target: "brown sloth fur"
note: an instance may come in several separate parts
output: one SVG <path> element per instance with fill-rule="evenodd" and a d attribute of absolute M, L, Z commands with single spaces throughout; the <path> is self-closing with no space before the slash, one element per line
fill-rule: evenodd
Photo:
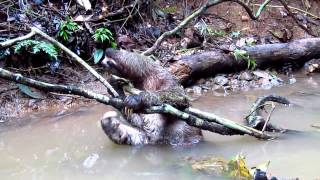
<path fill-rule="evenodd" d="M 164 103 L 170 104 L 178 108 L 184 108 L 190 105 L 186 97 L 184 90 L 173 75 L 161 66 L 153 62 L 147 57 L 139 54 L 121 50 L 107 49 L 105 53 L 105 57 L 101 64 L 112 74 L 118 75 L 131 81 L 135 87 L 143 91 L 144 92 L 137 95 L 131 95 L 125 98 L 125 104 L 136 111 L 137 113 L 140 109 Z M 120 121 L 118 116 L 113 113 L 107 113 L 100 122 L 104 131 L 113 142 L 120 144 L 140 145 L 145 144 L 167 144 L 178 145 L 193 144 L 199 142 L 202 138 L 202 134 L 200 129 L 190 126 L 183 121 L 167 115 L 157 114 L 149 114 L 135 113 L 126 118 L 128 123 L 126 124 Z"/>

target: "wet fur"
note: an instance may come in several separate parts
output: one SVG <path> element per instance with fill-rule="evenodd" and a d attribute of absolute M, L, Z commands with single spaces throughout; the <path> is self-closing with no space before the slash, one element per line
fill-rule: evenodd
<path fill-rule="evenodd" d="M 181 120 L 160 114 L 133 114 L 130 118 L 126 118 L 130 125 L 124 125 L 117 117 L 106 117 L 102 119 L 101 123 L 104 130 L 111 140 L 119 144 L 130 144 L 134 145 L 145 144 L 171 144 L 175 145 L 186 144 L 193 144 L 199 142 L 202 138 L 201 130 L 190 126 Z M 162 67 L 146 57 L 136 53 L 132 53 L 122 50 L 107 49 L 106 56 L 102 63 L 105 66 L 107 70 L 120 76 L 128 79 L 133 83 L 135 87 L 147 92 L 146 94 L 152 94 L 152 96 L 156 96 L 157 101 L 153 102 L 147 98 L 145 101 L 149 101 L 151 102 L 144 102 L 149 106 L 154 105 L 157 103 L 170 103 L 175 104 L 179 107 L 184 106 L 189 106 L 189 102 L 184 98 L 185 94 L 183 89 L 174 77 Z M 172 98 L 173 97 L 183 97 L 181 98 Z"/>

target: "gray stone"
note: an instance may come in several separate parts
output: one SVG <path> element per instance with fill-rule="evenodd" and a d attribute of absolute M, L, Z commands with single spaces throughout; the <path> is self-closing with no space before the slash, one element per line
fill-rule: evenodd
<path fill-rule="evenodd" d="M 221 86 L 223 86 L 228 84 L 228 78 L 225 77 L 220 75 L 221 76 L 217 76 L 214 78 L 214 82 L 217 84 Z"/>
<path fill-rule="evenodd" d="M 203 94 L 202 93 L 202 88 L 199 86 L 194 86 L 193 89 L 193 93 L 199 95 Z"/>
<path fill-rule="evenodd" d="M 244 73 L 243 71 L 240 75 L 239 79 L 242 80 L 251 81 L 253 78 L 253 76 L 251 75 L 252 74 L 246 71 Z"/>

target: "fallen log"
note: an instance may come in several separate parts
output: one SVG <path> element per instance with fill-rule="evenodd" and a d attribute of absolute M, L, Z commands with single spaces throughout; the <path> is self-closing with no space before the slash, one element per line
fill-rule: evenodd
<path fill-rule="evenodd" d="M 181 59 L 173 63 L 169 67 L 169 71 L 175 75 L 181 83 L 186 83 L 190 79 L 196 79 L 211 76 L 220 73 L 234 72 L 243 70 L 247 68 L 247 60 L 243 59 L 236 59 L 232 53 L 227 53 L 220 50 L 216 50 L 208 52 L 204 52 L 197 54 L 182 57 Z M 262 45 L 246 46 L 240 49 L 246 51 L 250 59 L 254 60 L 258 68 L 264 69 L 273 66 L 289 62 L 302 64 L 311 59 L 316 58 L 320 58 L 320 38 L 309 38 L 305 39 L 297 40 L 287 43 L 265 44 Z"/>

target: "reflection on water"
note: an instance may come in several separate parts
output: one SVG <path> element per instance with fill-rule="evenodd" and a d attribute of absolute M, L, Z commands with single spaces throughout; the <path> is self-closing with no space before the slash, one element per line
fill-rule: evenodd
<path fill-rule="evenodd" d="M 81 109 L 65 116 L 54 117 L 42 116 L 33 117 L 37 123 L 27 126 L 0 133 L 0 179 L 196 179 L 207 179 L 208 177 L 193 173 L 189 169 L 178 166 L 181 159 L 185 157 L 202 157 L 208 155 L 222 156 L 229 159 L 241 151 L 246 155 L 249 165 L 254 165 L 271 160 L 270 172 L 274 175 L 282 177 L 299 177 L 303 179 L 314 179 L 320 176 L 318 169 L 320 142 L 320 133 L 309 125 L 320 122 L 320 92 L 317 87 L 320 82 L 320 76 L 315 76 L 311 78 L 297 77 L 297 83 L 289 86 L 276 88 L 267 91 L 263 90 L 234 94 L 226 97 L 214 97 L 209 93 L 194 103 L 194 107 L 234 120 L 241 121 L 255 99 L 260 95 L 274 93 L 285 96 L 295 104 L 291 107 L 277 106 L 271 120 L 274 124 L 305 132 L 292 135 L 286 135 L 281 138 L 270 141 L 262 141 L 246 136 L 225 137 L 205 132 L 205 142 L 192 147 L 176 148 L 165 146 L 149 146 L 141 148 L 115 145 L 109 141 L 99 126 L 99 119 L 107 109 L 103 104 Z"/>

